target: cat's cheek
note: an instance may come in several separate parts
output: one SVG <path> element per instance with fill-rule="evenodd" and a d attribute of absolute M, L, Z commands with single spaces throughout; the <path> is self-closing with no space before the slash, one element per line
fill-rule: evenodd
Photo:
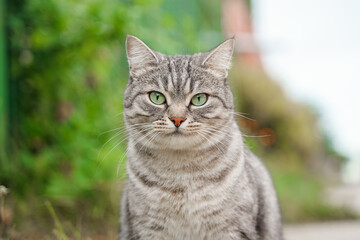
<path fill-rule="evenodd" d="M 154 120 L 159 119 L 159 118 L 164 116 L 166 109 L 167 109 L 165 104 L 160 105 L 156 105 L 150 102 L 149 100 L 145 99 L 144 100 L 138 103 L 137 106 L 140 109 L 145 112 L 150 116 L 154 118 L 150 120 Z"/>

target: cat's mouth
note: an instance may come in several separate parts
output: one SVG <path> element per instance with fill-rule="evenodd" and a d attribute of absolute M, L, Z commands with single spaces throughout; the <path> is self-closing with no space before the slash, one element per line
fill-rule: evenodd
<path fill-rule="evenodd" d="M 185 133 L 187 132 L 182 129 L 178 128 L 174 128 L 174 129 L 166 133 L 167 136 L 181 136 L 188 135 Z"/>
<path fill-rule="evenodd" d="M 169 136 L 180 136 L 178 137 L 183 136 L 191 136 L 198 135 L 198 133 L 194 131 L 188 131 L 180 129 L 175 129 L 175 130 L 167 134 Z"/>
<path fill-rule="evenodd" d="M 179 128 L 175 128 L 177 129 L 173 129 L 175 130 L 168 134 L 171 135 L 183 135 L 184 134 L 183 131 L 182 132 Z"/>

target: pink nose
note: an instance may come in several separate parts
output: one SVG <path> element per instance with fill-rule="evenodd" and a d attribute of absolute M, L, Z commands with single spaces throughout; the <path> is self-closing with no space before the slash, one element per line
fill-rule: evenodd
<path fill-rule="evenodd" d="M 181 123 L 185 121 L 186 119 L 182 117 L 173 117 L 169 119 L 174 123 L 174 124 L 177 128 L 178 127 L 182 124 Z"/>

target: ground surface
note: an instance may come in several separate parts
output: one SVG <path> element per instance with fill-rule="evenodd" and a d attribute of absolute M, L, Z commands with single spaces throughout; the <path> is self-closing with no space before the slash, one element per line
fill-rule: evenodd
<path fill-rule="evenodd" d="M 324 200 L 330 204 L 336 206 L 341 207 L 345 207 L 357 214 L 360 215 L 360 182 L 359 184 L 355 184 L 343 185 L 338 186 L 327 189 L 324 193 Z"/>
<path fill-rule="evenodd" d="M 284 234 L 285 240 L 360 240 L 360 221 L 343 221 L 339 222 L 335 222 L 313 223 L 302 224 L 286 225 L 284 228 Z"/>
<path fill-rule="evenodd" d="M 288 225 L 285 225 L 284 230 L 284 234 L 285 240 L 360 240 L 360 220 L 358 221 L 348 221 L 332 222 L 312 223 Z M 352 185 L 343 185 L 330 188 L 324 192 L 324 200 L 331 205 L 339 207 L 344 207 L 356 214 L 360 214 L 360 184 L 354 184 Z"/>

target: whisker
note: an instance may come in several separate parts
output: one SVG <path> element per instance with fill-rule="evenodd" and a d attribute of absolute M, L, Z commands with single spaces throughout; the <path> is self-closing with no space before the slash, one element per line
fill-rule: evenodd
<path fill-rule="evenodd" d="M 268 137 L 273 136 L 271 135 L 247 135 L 243 133 L 240 131 L 242 136 L 247 137 L 257 138 Z M 232 127 L 228 126 L 222 126 L 222 128 L 226 128 L 232 130 Z M 216 130 L 219 130 L 217 127 Z M 215 130 L 214 127 L 213 129 Z"/>
<path fill-rule="evenodd" d="M 223 154 L 225 154 L 217 145 L 217 143 L 213 141 L 212 140 L 209 136 L 209 138 L 205 135 L 200 132 L 199 131 L 199 135 L 205 140 L 211 143 L 211 145 L 216 147 L 218 150 L 219 151 Z"/>
<path fill-rule="evenodd" d="M 223 147 L 227 147 L 224 142 L 220 141 L 216 141 L 213 136 L 218 137 L 222 135 L 214 135 L 212 136 L 208 136 L 209 140 L 211 140 L 211 143 L 217 147 L 218 147 L 218 144 L 222 145 Z"/>
<path fill-rule="evenodd" d="M 247 113 L 236 112 L 232 112 L 234 115 L 239 116 L 252 121 L 257 121 L 253 119 L 244 115 L 245 114 Z"/>
<path fill-rule="evenodd" d="M 149 143 L 150 144 L 153 139 L 158 135 L 161 133 L 157 133 L 153 131 L 154 132 L 150 132 L 152 133 L 147 136 L 149 136 L 153 133 L 156 133 L 152 136 L 151 136 L 147 143 Z M 139 152 L 141 152 L 142 148 L 147 144 L 142 144 L 144 145 L 140 148 Z"/>
<path fill-rule="evenodd" d="M 135 126 L 135 124 L 133 125 L 128 127 L 128 128 L 127 130 L 124 126 L 124 129 L 121 130 L 113 136 L 104 144 L 103 145 L 100 150 L 98 154 L 98 159 L 99 157 L 99 156 L 101 153 L 103 149 L 110 141 L 116 137 L 125 133 L 125 134 L 129 134 L 126 132 L 129 130 L 135 130 L 139 128 L 138 126 Z"/>
<path fill-rule="evenodd" d="M 120 131 L 112 136 L 105 144 L 104 143 L 99 152 L 99 154 L 100 154 L 104 147 L 113 139 L 118 136 L 124 134 L 122 133 L 126 133 L 126 130 L 121 130 L 123 131 Z"/>
<path fill-rule="evenodd" d="M 128 127 L 124 125 L 125 126 L 123 126 L 116 128 L 103 132 L 98 135 L 98 137 L 109 132 L 116 131 L 116 130 L 120 130 L 127 129 Z M 132 124 L 134 125 L 130 125 L 129 127 L 138 126 L 142 126 L 145 124 Z"/>
<path fill-rule="evenodd" d="M 128 134 L 130 134 L 124 138 L 113 147 L 112 148 L 101 160 L 99 163 L 97 168 L 96 171 L 97 172 L 99 168 L 102 164 L 102 163 L 111 152 L 123 142 L 127 140 L 128 139 L 132 136 L 129 132 Z M 133 135 L 134 137 L 141 134 L 142 133 L 146 131 L 151 130 L 151 127 L 147 127 L 147 128 L 140 130 L 142 131 L 137 132 L 134 134 Z M 129 129 L 131 129 L 130 127 Z"/>
<path fill-rule="evenodd" d="M 126 153 L 123 153 L 118 165 L 117 170 L 117 176 L 118 176 L 120 168 L 120 166 L 124 163 L 126 162 L 123 161 L 124 159 L 127 155 L 129 149 L 128 149 L 124 152 Z M 135 145 L 141 141 L 143 139 L 153 133 L 155 132 L 152 129 L 151 131 L 140 138 L 136 140 L 135 138 L 134 140 L 135 142 L 134 143 Z M 136 135 L 138 135 L 137 133 Z"/>
<path fill-rule="evenodd" d="M 126 129 L 126 126 L 122 126 L 122 127 L 115 128 L 110 130 L 105 131 L 99 134 L 98 137 L 99 137 L 107 133 L 112 132 L 118 130 L 122 130 Z"/>
<path fill-rule="evenodd" d="M 257 136 L 253 135 L 251 135 L 241 134 L 245 137 L 253 138 L 257 138 L 270 137 L 273 135 L 255 135 Z"/>
<path fill-rule="evenodd" d="M 120 112 L 118 113 L 113 117 L 117 117 L 123 114 L 123 112 Z"/>

